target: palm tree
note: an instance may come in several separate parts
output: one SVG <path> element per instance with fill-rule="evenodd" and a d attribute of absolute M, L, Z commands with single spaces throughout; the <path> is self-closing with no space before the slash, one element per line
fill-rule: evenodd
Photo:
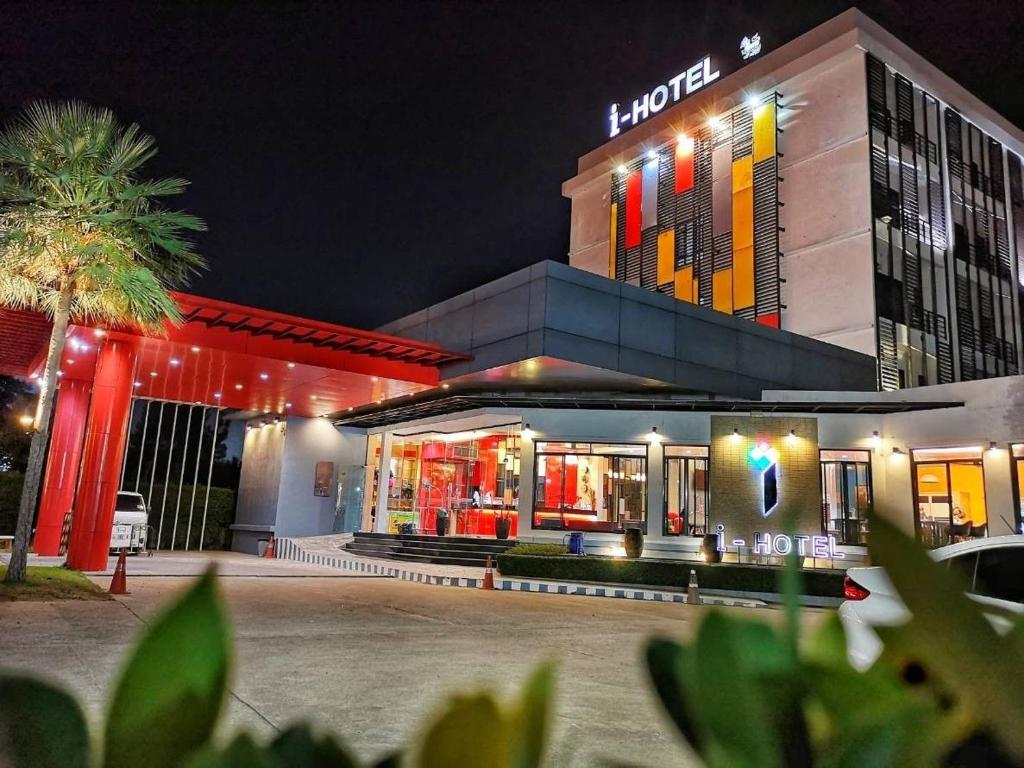
<path fill-rule="evenodd" d="M 131 326 L 152 331 L 162 330 L 164 321 L 180 322 L 179 312 L 167 290 L 182 284 L 206 264 L 186 235 L 206 228 L 200 219 L 162 206 L 157 199 L 182 193 L 188 182 L 178 178 L 147 180 L 140 177 L 141 168 L 156 152 L 154 141 L 135 124 L 124 126 L 108 111 L 79 102 L 31 104 L 0 133 L 0 305 L 46 312 L 53 324 L 39 397 L 11 559 L 6 582 L 24 581 L 29 537 L 47 445 L 57 369 L 69 322 Z"/>

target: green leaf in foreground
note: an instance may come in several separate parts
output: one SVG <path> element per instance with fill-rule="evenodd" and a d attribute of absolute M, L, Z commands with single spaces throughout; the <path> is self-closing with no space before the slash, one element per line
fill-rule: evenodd
<path fill-rule="evenodd" d="M 87 768 L 90 762 L 88 730 L 81 708 L 72 697 L 63 691 L 38 680 L 25 676 L 0 673 L 0 764 L 6 768 Z"/>
<path fill-rule="evenodd" d="M 124 670 L 115 691 L 106 719 L 103 764 L 106 768 L 170 768 L 181 764 L 189 754 L 207 744 L 217 723 L 225 694 L 230 663 L 230 639 L 227 617 L 216 590 L 213 572 L 209 571 L 148 628 Z"/>
<path fill-rule="evenodd" d="M 297 725 L 289 728 L 274 740 L 270 747 L 270 752 L 275 756 L 282 766 L 302 766 L 302 768 L 356 768 L 357 763 L 341 745 L 331 736 L 319 736 L 314 734 L 308 725 Z"/>

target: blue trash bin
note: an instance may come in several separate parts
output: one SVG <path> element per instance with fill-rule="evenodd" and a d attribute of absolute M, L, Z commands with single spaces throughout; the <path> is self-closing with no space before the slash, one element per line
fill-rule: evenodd
<path fill-rule="evenodd" d="M 573 532 L 568 535 L 568 550 L 570 554 L 582 556 L 585 555 L 583 532 Z"/>

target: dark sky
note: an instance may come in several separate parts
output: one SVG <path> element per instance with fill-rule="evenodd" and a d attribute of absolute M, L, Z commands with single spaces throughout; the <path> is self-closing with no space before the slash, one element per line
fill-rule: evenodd
<path fill-rule="evenodd" d="M 189 288 L 195 293 L 370 328 L 541 259 L 566 260 L 570 206 L 560 195 L 560 183 L 574 174 L 576 158 L 604 142 L 607 106 L 645 92 L 705 55 L 733 60 L 741 36 L 759 31 L 768 51 L 851 5 L 837 0 L 668 2 L 253 3 L 56 3 L 0 4 L 0 119 L 7 121 L 24 102 L 37 98 L 79 98 L 114 109 L 123 120 L 138 122 L 157 138 L 161 153 L 152 163 L 154 175 L 181 175 L 193 182 L 181 205 L 206 220 L 211 230 L 199 239 L 212 271 Z M 1016 123 L 1024 125 L 1024 59 L 1018 34 L 1024 27 L 1024 1 L 888 0 L 858 6 Z"/>

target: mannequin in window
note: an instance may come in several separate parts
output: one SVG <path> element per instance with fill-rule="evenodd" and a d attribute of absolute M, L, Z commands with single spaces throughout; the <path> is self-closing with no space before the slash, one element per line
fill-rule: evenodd
<path fill-rule="evenodd" d="M 590 510 L 595 509 L 596 501 L 596 493 L 593 488 L 591 482 L 589 467 L 584 466 L 580 481 L 580 492 L 575 504 L 575 508 Z"/>
<path fill-rule="evenodd" d="M 952 524 L 950 532 L 950 541 L 954 543 L 960 541 L 966 540 L 970 535 L 971 522 L 970 518 L 964 510 L 958 506 L 954 506 L 952 512 Z"/>

